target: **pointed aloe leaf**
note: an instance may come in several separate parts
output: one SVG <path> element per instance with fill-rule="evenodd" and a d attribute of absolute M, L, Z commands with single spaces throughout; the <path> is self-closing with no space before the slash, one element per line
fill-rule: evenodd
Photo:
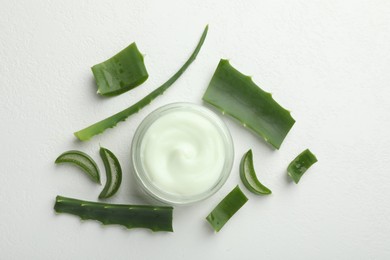
<path fill-rule="evenodd" d="M 238 185 L 220 202 L 206 218 L 206 219 L 210 224 L 216 232 L 219 232 L 222 228 L 235 213 L 245 204 L 248 200 L 241 190 Z"/>
<path fill-rule="evenodd" d="M 203 97 L 203 100 L 221 110 L 223 114 L 227 114 L 238 120 L 243 125 L 262 137 L 269 143 L 277 149 L 279 149 L 287 134 L 295 122 L 290 113 L 282 107 L 272 98 L 271 94 L 266 92 L 261 89 L 247 76 L 241 73 L 230 65 L 229 61 L 222 59 L 219 64 Z"/>
<path fill-rule="evenodd" d="M 85 201 L 61 196 L 57 196 L 54 209 L 57 213 L 69 213 L 78 216 L 83 220 L 96 220 L 105 225 L 115 224 L 124 226 L 129 229 L 134 228 L 144 228 L 149 229 L 155 232 L 158 231 L 164 231 L 173 232 L 172 223 L 172 216 L 173 208 L 166 206 L 133 205 L 113 204 Z"/>
<path fill-rule="evenodd" d="M 93 66 L 91 69 L 95 78 L 98 88 L 98 93 L 103 96 L 115 96 L 134 88 L 147 80 L 148 74 L 144 62 L 144 57 L 139 51 L 135 43 L 134 42 L 111 58 L 99 64 Z"/>
<path fill-rule="evenodd" d="M 289 165 L 287 169 L 288 174 L 293 180 L 296 184 L 298 183 L 303 175 L 312 165 L 318 161 L 315 155 L 308 149 L 306 149 L 293 160 Z"/>
<path fill-rule="evenodd" d="M 105 186 L 99 196 L 99 198 L 108 198 L 114 195 L 118 190 L 121 184 L 122 180 L 122 170 L 119 162 L 116 156 L 109 150 L 105 148 L 101 147 L 100 150 L 100 155 L 103 161 L 106 173 L 106 182 Z"/>
<path fill-rule="evenodd" d="M 252 150 L 249 150 L 243 157 L 240 164 L 240 177 L 245 187 L 250 191 L 255 194 L 260 195 L 267 195 L 273 193 L 271 192 L 272 191 L 262 184 L 260 182 L 256 176 L 256 173 L 254 169 L 253 161 L 253 157 Z"/>
<path fill-rule="evenodd" d="M 206 26 L 200 39 L 199 42 L 194 51 L 187 61 L 184 64 L 174 75 L 163 84 L 159 87 L 146 96 L 138 102 L 131 106 L 103 120 L 83 129 L 79 131 L 74 133 L 74 134 L 79 140 L 84 141 L 88 140 L 94 136 L 103 132 L 107 129 L 115 127 L 119 122 L 124 121 L 130 116 L 136 113 L 144 107 L 151 103 L 154 99 L 165 92 L 186 70 L 190 65 L 196 58 L 205 40 L 208 30 L 208 26 Z"/>
<path fill-rule="evenodd" d="M 83 152 L 76 150 L 72 150 L 62 153 L 55 161 L 56 164 L 69 163 L 74 165 L 79 168 L 84 172 L 95 182 L 100 184 L 100 172 L 98 167 L 95 161 L 87 154 Z"/>

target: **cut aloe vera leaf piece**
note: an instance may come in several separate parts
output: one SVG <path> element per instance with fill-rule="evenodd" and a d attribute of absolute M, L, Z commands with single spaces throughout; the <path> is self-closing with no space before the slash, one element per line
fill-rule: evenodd
<path fill-rule="evenodd" d="M 250 77 L 243 74 L 230 65 L 229 61 L 222 59 L 219 64 L 203 97 L 203 100 L 220 110 L 223 114 L 227 114 L 238 120 L 244 126 L 250 129 L 265 139 L 269 143 L 277 149 L 279 149 L 287 134 L 295 122 L 289 111 L 280 106 L 272 97 L 271 94 L 264 91 L 255 84 Z"/>
<path fill-rule="evenodd" d="M 254 169 L 253 161 L 253 157 L 252 150 L 250 150 L 246 153 L 245 153 L 241 161 L 240 166 L 240 177 L 245 187 L 250 191 L 255 194 L 260 195 L 268 195 L 272 193 L 271 190 L 262 184 L 261 184 L 256 175 L 256 173 Z"/>
<path fill-rule="evenodd" d="M 99 196 L 99 198 L 108 198 L 114 195 L 118 190 L 121 184 L 122 180 L 122 170 L 119 162 L 116 156 L 109 150 L 105 148 L 101 147 L 100 150 L 100 155 L 103 161 L 106 173 L 106 182 L 105 186 Z"/>
<path fill-rule="evenodd" d="M 210 224 L 216 232 L 219 232 L 226 223 L 248 200 L 241 190 L 238 185 L 220 202 L 206 218 L 206 219 Z"/>
<path fill-rule="evenodd" d="M 315 155 L 308 149 L 306 149 L 295 158 L 289 165 L 287 169 L 288 174 L 293 180 L 296 184 L 298 183 L 303 175 L 312 165 L 318 161 Z"/>
<path fill-rule="evenodd" d="M 72 150 L 62 153 L 55 161 L 56 164 L 69 163 L 74 165 L 81 169 L 84 172 L 95 182 L 100 184 L 100 172 L 98 167 L 95 161 L 87 154 L 81 151 L 75 150 Z"/>
<path fill-rule="evenodd" d="M 111 58 L 99 64 L 95 65 L 91 68 L 98 87 L 97 93 L 103 96 L 115 96 L 134 88 L 147 80 L 148 74 L 144 62 L 144 58 L 138 49 L 136 43 L 132 43 L 127 47 Z"/>
<path fill-rule="evenodd" d="M 94 124 L 79 131 L 74 133 L 77 138 L 82 141 L 86 141 L 94 136 L 103 132 L 107 129 L 115 127 L 119 122 L 124 121 L 130 116 L 136 113 L 149 104 L 157 97 L 165 92 L 186 70 L 189 66 L 196 58 L 205 40 L 208 30 L 208 26 L 206 26 L 200 39 L 199 42 L 191 56 L 189 58 L 179 70 L 169 79 L 163 84 L 139 101 L 133 105 L 105 119 Z"/>
<path fill-rule="evenodd" d="M 115 224 L 124 226 L 129 229 L 134 228 L 144 228 L 149 229 L 155 232 L 158 231 L 164 231 L 173 232 L 172 223 L 172 216 L 173 208 L 168 206 L 135 205 L 113 204 L 94 202 L 80 200 L 61 196 L 57 196 L 54 209 L 57 213 L 69 213 L 78 216 L 83 220 L 96 220 L 105 225 Z"/>

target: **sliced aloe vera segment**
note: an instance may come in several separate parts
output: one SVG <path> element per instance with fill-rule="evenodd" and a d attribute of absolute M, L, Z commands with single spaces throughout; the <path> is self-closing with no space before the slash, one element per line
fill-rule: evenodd
<path fill-rule="evenodd" d="M 288 174 L 293 180 L 296 184 L 298 183 L 303 175 L 312 165 L 318 161 L 315 155 L 308 149 L 306 149 L 295 158 L 289 165 L 287 169 Z"/>
<path fill-rule="evenodd" d="M 207 35 L 208 27 L 207 25 L 195 49 L 190 57 L 178 71 L 162 85 L 133 105 L 105 119 L 74 133 L 77 138 L 82 141 L 86 141 L 94 136 L 103 132 L 109 128 L 115 127 L 119 122 L 124 121 L 130 116 L 136 113 L 149 104 L 157 97 L 165 92 L 186 70 L 196 58 L 204 42 Z"/>
<path fill-rule="evenodd" d="M 127 47 L 111 58 L 99 64 L 95 65 L 91 68 L 98 87 L 97 93 L 103 96 L 113 96 L 118 95 L 136 87 L 148 79 L 148 73 L 145 66 L 143 56 L 138 49 L 136 43 L 132 43 Z"/>
<path fill-rule="evenodd" d="M 62 153 L 55 161 L 56 164 L 69 163 L 74 165 L 81 169 L 84 172 L 95 182 L 100 184 L 100 172 L 98 167 L 95 161 L 87 154 L 81 151 L 75 150 L 72 150 Z"/>
<path fill-rule="evenodd" d="M 210 224 L 216 232 L 219 232 L 222 228 L 235 213 L 245 204 L 248 200 L 241 190 L 238 185 L 220 202 L 206 218 L 206 219 Z"/>
<path fill-rule="evenodd" d="M 214 106 L 224 114 L 227 114 L 238 120 L 244 126 L 250 129 L 265 139 L 269 143 L 277 149 L 279 149 L 283 141 L 295 122 L 289 111 L 280 106 L 272 97 L 271 94 L 264 91 L 255 84 L 250 77 L 243 74 L 230 65 L 229 61 L 222 59 L 219 64 L 203 97 L 204 101 Z"/>
<path fill-rule="evenodd" d="M 253 154 L 251 149 L 246 153 L 245 153 L 241 161 L 240 166 L 240 177 L 245 187 L 250 191 L 255 194 L 260 195 L 268 195 L 272 193 L 271 190 L 262 184 L 261 184 L 256 175 L 256 173 L 254 169 L 253 160 Z"/>
<path fill-rule="evenodd" d="M 173 232 L 172 223 L 172 216 L 173 208 L 166 206 L 136 205 L 113 204 L 85 201 L 61 196 L 57 196 L 54 209 L 57 213 L 69 213 L 78 216 L 83 220 L 96 220 L 105 225 L 115 224 L 124 226 L 129 229 L 134 228 L 144 228 L 149 229 L 155 232 L 158 231 L 164 231 Z"/>
<path fill-rule="evenodd" d="M 100 155 L 103 161 L 106 173 L 106 182 L 105 186 L 99 196 L 99 198 L 108 198 L 114 195 L 118 190 L 121 184 L 122 180 L 122 170 L 119 162 L 116 156 L 109 150 L 105 148 L 101 147 L 100 150 Z"/>

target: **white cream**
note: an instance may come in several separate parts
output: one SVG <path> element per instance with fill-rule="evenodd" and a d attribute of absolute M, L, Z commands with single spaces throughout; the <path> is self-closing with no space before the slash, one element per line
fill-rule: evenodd
<path fill-rule="evenodd" d="M 142 139 L 140 147 L 140 155 L 141 161 L 146 173 L 154 186 L 162 191 L 173 195 L 192 196 L 199 194 L 211 189 L 219 180 L 224 166 L 226 153 L 225 149 L 224 140 L 216 125 L 203 115 L 195 111 L 189 110 L 177 110 L 162 115 L 152 123 L 146 131 Z"/>

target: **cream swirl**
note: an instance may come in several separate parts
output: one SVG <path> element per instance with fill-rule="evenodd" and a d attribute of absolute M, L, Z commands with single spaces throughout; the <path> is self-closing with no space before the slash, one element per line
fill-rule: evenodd
<path fill-rule="evenodd" d="M 142 140 L 140 154 L 142 163 L 147 174 L 154 186 L 164 192 L 177 195 L 190 196 L 200 194 L 213 187 L 219 179 L 225 162 L 224 140 L 214 123 L 195 111 L 176 111 L 162 116 L 153 122 L 146 131 Z"/>

